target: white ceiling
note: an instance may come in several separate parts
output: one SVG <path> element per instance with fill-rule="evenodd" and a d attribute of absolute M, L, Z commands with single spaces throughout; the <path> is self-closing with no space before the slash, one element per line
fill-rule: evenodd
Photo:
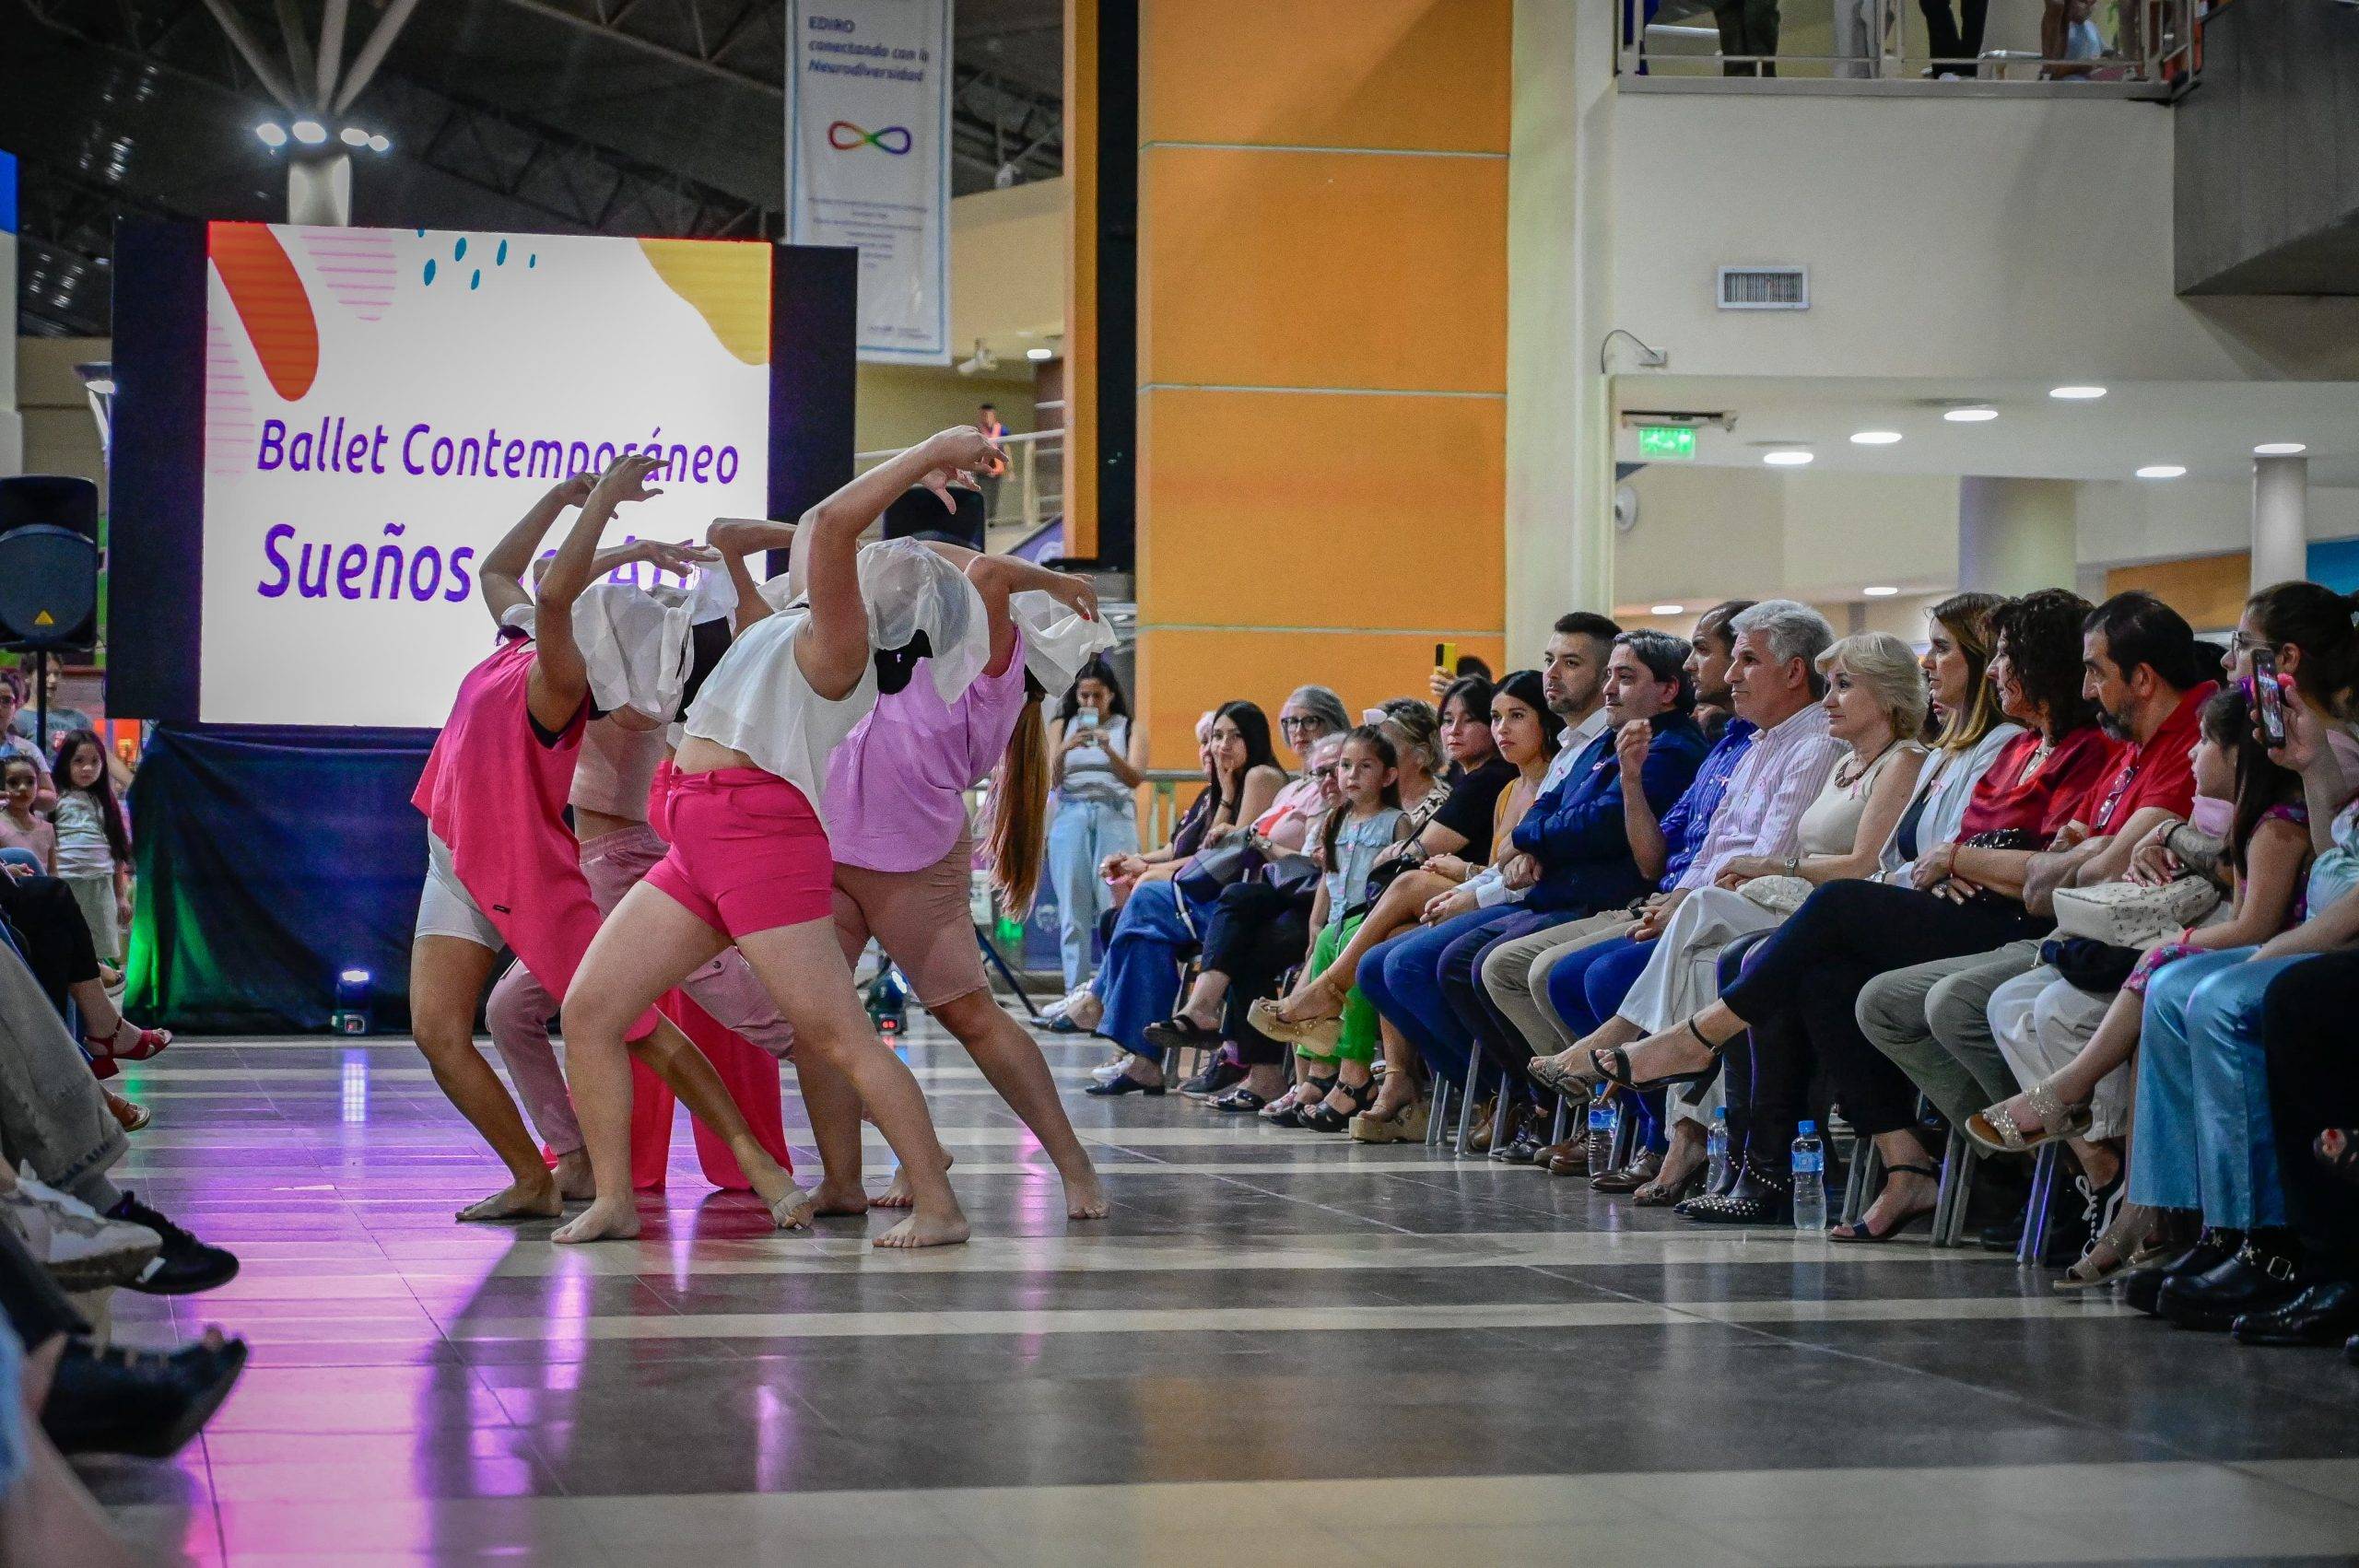
<path fill-rule="evenodd" d="M 2271 441 L 2304 441 L 2313 486 L 2359 486 L 2359 382 L 2121 382 L 2094 402 L 2066 402 L 2048 396 L 2050 383 L 1935 381 L 1923 380 L 1705 378 L 1638 373 L 1615 378 L 1619 410 L 1729 412 L 1738 416 L 1733 433 L 1709 427 L 1698 432 L 1696 463 L 1757 467 L 1772 447 L 1807 447 L 1815 456 L 1809 467 L 1784 472 L 2009 476 L 2086 480 L 2128 480 L 2148 464 L 2183 464 L 2190 480 L 2242 481 L 2249 477 L 2253 446 Z M 1979 425 L 1949 423 L 1942 408 L 1963 403 L 1987 403 L 2001 417 Z M 1851 433 L 1870 429 L 1898 431 L 1903 441 L 1875 448 L 1853 445 Z M 1636 431 L 1620 427 L 1615 453 L 1621 462 L 1640 462 Z"/>

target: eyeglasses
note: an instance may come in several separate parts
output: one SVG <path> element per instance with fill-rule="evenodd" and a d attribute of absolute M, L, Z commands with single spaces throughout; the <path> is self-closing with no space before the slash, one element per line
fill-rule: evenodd
<path fill-rule="evenodd" d="M 1321 721 L 1314 716 L 1292 716 L 1281 715 L 1279 725 L 1282 731 L 1288 732 L 1318 727 Z"/>
<path fill-rule="evenodd" d="M 2237 631 L 2232 637 L 2232 649 L 2234 653 L 2242 654 L 2262 651 L 2273 651 L 2275 645 L 2266 638 Z"/>

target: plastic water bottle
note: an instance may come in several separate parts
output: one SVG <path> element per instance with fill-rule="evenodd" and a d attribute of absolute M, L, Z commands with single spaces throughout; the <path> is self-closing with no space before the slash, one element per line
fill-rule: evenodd
<path fill-rule="evenodd" d="M 1599 1094 L 1591 1099 L 1588 1111 L 1587 1168 L 1591 1178 L 1610 1171 L 1616 1134 L 1616 1106 L 1610 1095 Z"/>
<path fill-rule="evenodd" d="M 1798 1232 L 1825 1233 L 1828 1223 L 1825 1177 L 1825 1149 L 1814 1120 L 1801 1121 L 1798 1136 L 1791 1146 L 1791 1171 L 1793 1182 L 1793 1224 Z"/>
<path fill-rule="evenodd" d="M 1716 1109 L 1708 1138 L 1708 1189 L 1719 1192 L 1727 1175 L 1729 1159 L 1729 1141 L 1725 1106 Z"/>

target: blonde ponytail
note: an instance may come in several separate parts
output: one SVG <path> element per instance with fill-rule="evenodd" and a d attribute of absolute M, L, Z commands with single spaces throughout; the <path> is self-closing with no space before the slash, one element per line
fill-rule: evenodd
<path fill-rule="evenodd" d="M 993 778 L 986 847 L 992 864 L 992 880 L 1005 913 L 1020 920 L 1029 914 L 1039 885 L 1045 851 L 1045 829 L 1050 772 L 1047 740 L 1039 691 L 1027 687 L 1027 696 Z"/>

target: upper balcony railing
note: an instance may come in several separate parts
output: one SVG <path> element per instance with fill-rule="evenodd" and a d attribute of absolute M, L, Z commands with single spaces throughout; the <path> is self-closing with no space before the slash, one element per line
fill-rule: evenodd
<path fill-rule="evenodd" d="M 1924 84 L 1925 91 L 1948 90 L 1942 83 L 2058 84 L 2058 90 L 2105 84 L 2137 96 L 2165 96 L 2189 84 L 2201 64 L 2200 18 L 2212 6 L 2204 0 L 1623 0 L 1618 67 L 1624 76 L 1667 82 L 1732 78 Z"/>
<path fill-rule="evenodd" d="M 1007 548 L 1062 515 L 1063 430 L 1052 429 L 1007 436 L 1002 440 L 1008 456 L 1008 473 L 998 477 L 977 475 L 985 501 L 988 544 L 995 551 Z M 856 471 L 863 472 L 895 456 L 898 448 L 855 453 Z"/>

